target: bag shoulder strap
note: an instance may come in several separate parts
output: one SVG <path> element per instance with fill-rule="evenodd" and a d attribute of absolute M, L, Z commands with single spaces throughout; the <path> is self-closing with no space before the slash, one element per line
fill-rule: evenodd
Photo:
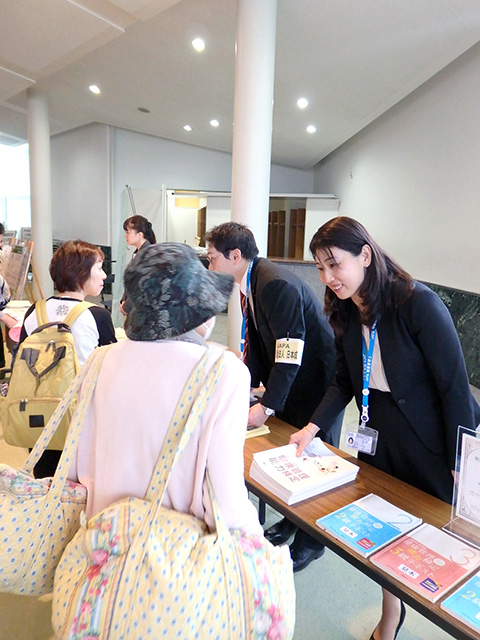
<path fill-rule="evenodd" d="M 39 326 L 49 323 L 46 307 L 46 299 L 42 299 L 37 301 L 35 305 L 35 310 L 37 317 L 37 322 Z"/>
<path fill-rule="evenodd" d="M 88 308 L 92 306 L 97 306 L 85 300 L 71 308 L 67 315 L 63 321 L 66 324 L 71 328 L 80 315 Z"/>
<path fill-rule="evenodd" d="M 152 502 L 147 516 L 142 524 L 142 528 L 152 523 L 161 504 L 166 487 L 173 467 L 181 453 L 187 444 L 195 428 L 200 420 L 223 373 L 225 364 L 222 351 L 218 349 L 219 354 L 216 358 L 205 377 L 205 371 L 211 355 L 211 349 L 209 349 L 195 368 L 187 381 L 172 418 L 148 489 L 145 498 Z"/>
<path fill-rule="evenodd" d="M 88 408 L 104 358 L 107 352 L 113 345 L 105 345 L 94 350 L 68 388 L 34 446 L 23 467 L 27 473 L 32 473 L 34 467 L 45 450 L 71 404 L 75 401 L 80 386 L 84 383 L 81 401 L 77 403 L 71 420 L 62 454 L 53 479 L 50 493 L 60 494 L 66 479 L 76 449 Z"/>
<path fill-rule="evenodd" d="M 150 506 L 139 527 L 138 535 L 146 539 L 149 532 L 156 526 L 161 508 L 164 492 L 174 465 L 202 416 L 223 373 L 225 364 L 222 350 L 220 354 L 212 365 L 203 382 L 200 373 L 205 370 L 208 356 L 207 352 L 192 373 L 186 384 L 171 421 L 151 482 L 145 498 L 150 500 Z M 229 544 L 230 532 L 224 520 L 215 497 L 210 477 L 207 469 L 205 478 L 207 491 L 211 500 L 216 527 L 218 541 L 225 550 L 225 544 Z M 239 572 L 230 564 L 223 567 L 226 574 L 233 583 L 238 579 Z M 186 396 L 190 409 L 187 417 L 184 402 Z M 180 440 L 176 448 L 173 440 Z M 148 495 L 153 488 L 153 497 Z M 132 563 L 132 558 L 127 558 L 127 562 Z M 177 431 L 181 431 L 177 439 Z"/>

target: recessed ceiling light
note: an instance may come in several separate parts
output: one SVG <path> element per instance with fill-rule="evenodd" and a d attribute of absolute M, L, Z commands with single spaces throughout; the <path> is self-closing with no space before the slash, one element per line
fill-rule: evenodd
<path fill-rule="evenodd" d="M 309 103 L 307 99 L 302 97 L 297 100 L 297 106 L 301 109 L 305 109 L 308 105 Z"/>
<path fill-rule="evenodd" d="M 317 130 L 317 128 L 313 125 L 308 125 L 306 129 L 308 133 L 312 134 L 316 132 Z"/>
<path fill-rule="evenodd" d="M 192 42 L 192 45 L 197 52 L 202 52 L 205 48 L 205 43 L 203 39 L 199 38 L 195 38 Z"/>
<path fill-rule="evenodd" d="M 191 126 L 187 124 L 188 125 L 186 125 L 183 127 L 185 131 L 192 131 L 192 127 Z"/>
<path fill-rule="evenodd" d="M 138 107 L 137 110 L 143 113 L 150 113 L 150 110 L 146 108 L 142 107 Z"/>
<path fill-rule="evenodd" d="M 214 127 L 218 127 L 219 125 L 219 121 L 215 119 L 212 119 L 210 122 L 211 126 Z"/>
<path fill-rule="evenodd" d="M 101 92 L 100 88 L 96 85 L 93 84 L 89 86 L 89 90 L 96 95 L 99 95 Z"/>

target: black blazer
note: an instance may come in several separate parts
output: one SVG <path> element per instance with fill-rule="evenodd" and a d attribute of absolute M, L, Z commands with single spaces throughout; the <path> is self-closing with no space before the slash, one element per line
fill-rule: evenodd
<path fill-rule="evenodd" d="M 119 304 L 123 304 L 123 310 L 126 315 L 132 310 L 133 306 L 131 302 L 129 301 L 125 291 L 124 292 Z M 139 252 L 148 247 L 151 243 L 146 238 L 144 242 L 139 248 L 134 250 L 132 257 L 132 261 L 136 257 Z"/>
<path fill-rule="evenodd" d="M 472 396 L 462 351 L 454 325 L 448 310 L 438 296 L 426 286 L 417 282 L 412 295 L 402 304 L 394 316 L 381 318 L 376 328 L 386 377 L 395 402 L 427 448 L 438 454 L 445 452 L 450 469 L 454 468 L 458 424 L 474 430 L 480 421 L 480 408 Z M 360 410 L 362 399 L 362 337 L 358 311 L 352 302 L 349 311 L 349 323 L 343 336 L 336 341 L 337 357 L 335 380 L 312 417 L 314 423 L 326 432 L 339 408 L 346 406 L 354 395 Z"/>
<path fill-rule="evenodd" d="M 335 364 L 335 350 L 333 333 L 324 314 L 322 305 L 310 287 L 285 266 L 261 258 L 254 260 L 250 285 L 254 309 L 248 310 L 248 342 L 246 363 L 251 373 L 253 387 L 263 383 L 266 388 L 262 403 L 280 413 L 282 418 L 295 426 L 303 426 L 309 422 L 311 416 L 333 379 Z M 288 334 L 290 338 L 299 338 L 305 342 L 301 365 L 275 363 L 275 344 L 277 339 L 286 338 Z"/>

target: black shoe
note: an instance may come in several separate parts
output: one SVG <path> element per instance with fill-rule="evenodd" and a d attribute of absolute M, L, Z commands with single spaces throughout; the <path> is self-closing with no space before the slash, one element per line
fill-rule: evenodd
<path fill-rule="evenodd" d="M 406 611 L 405 606 L 403 602 L 401 602 L 401 609 L 399 622 L 396 628 L 395 634 L 394 636 L 394 640 L 396 640 L 399 631 L 402 626 L 406 616 Z M 378 627 L 378 624 L 377 626 L 371 635 L 369 640 L 375 640 L 374 636 L 375 632 Z"/>
<path fill-rule="evenodd" d="M 280 545 L 285 543 L 297 530 L 297 526 L 290 521 L 286 518 L 284 518 L 268 528 L 264 533 L 266 539 L 274 545 Z"/>
<path fill-rule="evenodd" d="M 307 567 L 311 562 L 319 558 L 324 554 L 325 550 L 324 546 L 312 549 L 302 544 L 300 544 L 295 540 L 290 546 L 290 551 L 293 564 L 293 571 L 296 572 L 300 571 Z"/>

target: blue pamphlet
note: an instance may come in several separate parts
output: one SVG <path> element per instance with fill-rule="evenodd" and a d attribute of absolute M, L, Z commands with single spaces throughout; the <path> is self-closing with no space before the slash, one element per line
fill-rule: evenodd
<path fill-rule="evenodd" d="M 441 603 L 441 608 L 462 622 L 478 632 L 480 629 L 480 571 L 468 579 L 464 584 Z"/>
<path fill-rule="evenodd" d="M 363 556 L 368 557 L 390 542 L 410 531 L 422 523 L 421 519 L 393 505 L 387 501 L 374 494 L 370 494 L 332 513 L 317 520 L 316 524 L 322 529 L 328 532 L 338 540 L 347 544 Z"/>

